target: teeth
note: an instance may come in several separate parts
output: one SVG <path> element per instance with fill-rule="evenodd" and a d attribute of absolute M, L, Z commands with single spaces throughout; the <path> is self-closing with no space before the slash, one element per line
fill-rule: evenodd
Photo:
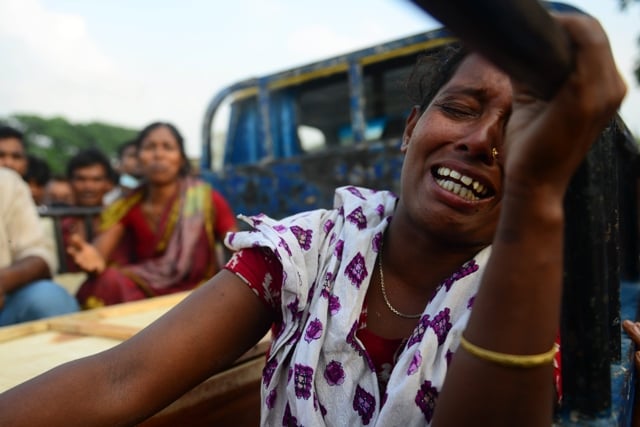
<path fill-rule="evenodd" d="M 467 200 L 474 201 L 480 200 L 470 189 L 463 187 L 459 184 L 453 182 L 446 179 L 436 179 L 437 184 L 448 191 L 450 191 L 455 194 Z"/>
<path fill-rule="evenodd" d="M 485 196 L 488 192 L 485 186 L 479 182 L 474 180 L 470 176 L 463 175 L 459 172 L 445 167 L 440 167 L 437 171 L 438 176 L 436 180 L 437 184 L 446 190 L 451 192 L 465 199 L 474 201 Z M 449 177 L 452 179 L 447 179 Z"/>

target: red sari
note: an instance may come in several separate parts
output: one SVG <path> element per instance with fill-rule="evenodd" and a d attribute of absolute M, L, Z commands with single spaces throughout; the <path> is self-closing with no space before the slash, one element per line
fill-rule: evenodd
<path fill-rule="evenodd" d="M 82 285 L 75 296 L 84 308 L 91 308 L 147 298 L 192 289 L 210 278 L 219 268 L 216 257 L 215 237 L 235 229 L 235 219 L 226 201 L 206 183 L 192 178 L 184 178 L 176 196 L 166 207 L 160 219 L 157 231 L 152 229 L 142 212 L 143 189 L 116 201 L 102 213 L 101 230 L 105 230 L 117 223 L 123 224 L 126 236 L 109 259 L 109 266 L 100 274 L 89 277 Z"/>

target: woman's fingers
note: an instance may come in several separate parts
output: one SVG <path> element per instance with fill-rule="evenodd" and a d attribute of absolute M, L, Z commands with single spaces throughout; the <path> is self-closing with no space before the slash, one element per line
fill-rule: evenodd
<path fill-rule="evenodd" d="M 628 320 L 624 320 L 622 324 L 623 329 L 632 340 L 636 346 L 640 346 L 640 322 L 636 322 Z M 636 351 L 634 355 L 634 362 L 636 370 L 640 372 L 640 351 Z"/>
<path fill-rule="evenodd" d="M 623 329 L 636 345 L 640 345 L 640 322 L 636 322 L 628 320 L 624 320 L 622 324 Z"/>
<path fill-rule="evenodd" d="M 507 130 L 508 151 L 505 172 L 510 181 L 532 183 L 537 186 L 546 185 L 550 188 L 556 188 L 562 196 L 571 177 L 602 130 L 614 115 L 626 92 L 626 86 L 617 69 L 606 35 L 598 21 L 588 16 L 573 14 L 565 14 L 555 16 L 572 40 L 574 55 L 574 68 L 554 98 L 545 103 L 533 100 L 520 85 L 514 85 L 514 108 Z"/>

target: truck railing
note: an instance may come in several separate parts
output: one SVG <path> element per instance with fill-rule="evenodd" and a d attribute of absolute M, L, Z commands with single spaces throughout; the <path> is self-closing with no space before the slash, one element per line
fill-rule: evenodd
<path fill-rule="evenodd" d="M 635 319 L 638 302 L 639 257 L 638 248 L 638 148 L 624 123 L 618 117 L 602 133 L 573 178 L 565 199 L 565 265 L 561 331 L 563 400 L 558 416 L 558 425 L 630 425 L 635 379 L 633 375 L 632 347 L 621 331 L 621 317 Z"/>

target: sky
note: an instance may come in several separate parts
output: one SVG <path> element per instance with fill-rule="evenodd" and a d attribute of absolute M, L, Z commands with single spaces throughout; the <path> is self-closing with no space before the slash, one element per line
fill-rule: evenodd
<path fill-rule="evenodd" d="M 237 81 L 294 67 L 438 27 L 439 23 L 419 11 L 406 0 L 250 0 L 0 0 L 0 117 L 18 113 L 40 115 L 46 117 L 62 116 L 75 123 L 98 121 L 139 129 L 156 120 L 173 122 L 184 136 L 189 157 L 199 157 L 201 150 L 200 130 L 207 105 L 219 90 Z M 618 66 L 630 89 L 620 112 L 632 133 L 640 137 L 640 88 L 632 76 L 633 66 L 640 53 L 636 40 L 640 37 L 640 2 L 636 2 L 624 12 L 619 11 L 618 0 L 564 0 L 599 19 L 609 36 Z"/>

